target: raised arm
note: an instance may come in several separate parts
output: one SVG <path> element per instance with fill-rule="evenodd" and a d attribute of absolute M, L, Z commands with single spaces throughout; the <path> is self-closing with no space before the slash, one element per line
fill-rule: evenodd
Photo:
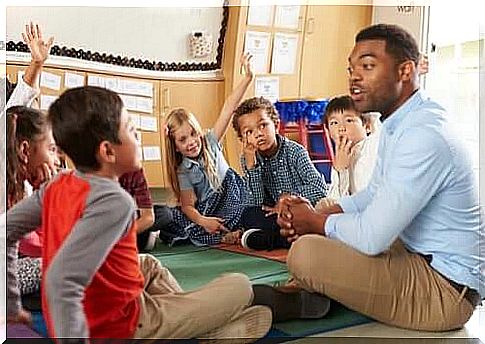
<path fill-rule="evenodd" d="M 218 118 L 214 126 L 214 135 L 219 142 L 222 139 L 226 132 L 234 112 L 252 81 L 254 77 L 251 62 L 252 55 L 247 53 L 242 56 L 240 61 L 245 73 L 245 76 L 225 101 L 225 102 Z"/>
<path fill-rule="evenodd" d="M 22 33 L 23 40 L 29 47 L 31 54 L 31 60 L 30 64 L 26 70 L 24 76 L 24 80 L 30 87 L 35 87 L 45 61 L 49 56 L 49 52 L 54 40 L 54 37 L 50 37 L 46 42 L 43 39 L 41 30 L 38 24 L 34 25 L 31 21 L 30 25 L 25 25 L 25 33 Z"/>

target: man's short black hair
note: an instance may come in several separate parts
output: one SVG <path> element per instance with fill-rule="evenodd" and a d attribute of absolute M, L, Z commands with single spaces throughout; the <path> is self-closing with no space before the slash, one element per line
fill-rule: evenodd
<path fill-rule="evenodd" d="M 396 25 L 386 24 L 378 24 L 362 29 L 357 35 L 355 39 L 355 43 L 366 40 L 383 40 L 386 44 L 386 52 L 393 56 L 398 64 L 408 60 L 412 61 L 418 66 L 420 55 L 419 49 L 415 39 L 412 36 L 412 35 L 402 28 Z"/>
<path fill-rule="evenodd" d="M 121 143 L 119 138 L 120 120 L 123 104 L 121 98 L 114 92 L 104 88 L 89 86 L 85 86 L 71 89 L 63 93 L 50 107 L 48 113 L 49 119 L 52 124 L 53 135 L 57 145 L 71 158 L 76 167 L 81 170 L 90 171 L 98 170 L 100 165 L 96 157 L 101 141 L 107 141 L 117 144 Z"/>

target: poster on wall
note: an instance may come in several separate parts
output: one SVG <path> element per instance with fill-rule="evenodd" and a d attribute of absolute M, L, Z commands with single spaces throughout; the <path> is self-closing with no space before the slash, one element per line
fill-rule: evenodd
<path fill-rule="evenodd" d="M 298 28 L 299 22 L 300 6 L 276 6 L 275 21 L 275 27 L 281 28 L 296 29 Z"/>
<path fill-rule="evenodd" d="M 296 62 L 297 56 L 298 38 L 298 34 L 288 34 L 276 33 L 274 37 L 273 51 L 271 69 L 271 73 L 276 74 L 293 74 L 295 69 Z"/>
<path fill-rule="evenodd" d="M 263 6 L 265 5 L 257 6 L 256 1 L 252 0 L 253 1 L 249 1 L 249 6 L 247 20 L 247 25 L 262 26 L 271 26 L 272 22 L 273 10 L 274 6 Z"/>
<path fill-rule="evenodd" d="M 254 71 L 257 74 L 268 73 L 268 59 L 270 44 L 270 33 L 266 32 L 247 31 L 245 39 L 245 46 L 244 51 L 249 53 L 253 56 L 252 60 Z"/>
<path fill-rule="evenodd" d="M 255 97 L 263 97 L 269 100 L 274 103 L 278 100 L 279 96 L 279 77 L 256 77 L 255 80 Z"/>

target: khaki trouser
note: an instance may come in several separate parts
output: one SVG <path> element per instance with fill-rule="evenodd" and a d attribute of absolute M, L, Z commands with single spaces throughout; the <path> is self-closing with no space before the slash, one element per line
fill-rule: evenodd
<path fill-rule="evenodd" d="M 352 309 L 384 323 L 410 329 L 433 331 L 441 331 L 461 328 L 473 314 L 473 306 L 455 289 L 419 255 L 408 252 L 400 241 L 396 241 L 388 251 L 377 256 L 367 256 L 340 242 L 317 235 L 305 235 L 296 241 L 291 248 L 287 259 L 288 269 L 298 284 L 307 290 L 324 294 Z"/>
<path fill-rule="evenodd" d="M 253 297 L 251 283 L 245 275 L 239 274 L 227 274 L 220 277 L 200 288 L 189 292 L 184 292 L 174 277 L 157 259 L 150 255 L 140 255 L 140 267 L 145 279 L 145 286 L 144 291 L 140 297 L 140 312 L 137 329 L 134 338 L 192 338 L 200 336 L 216 328 L 226 324 L 246 308 L 251 302 Z"/>

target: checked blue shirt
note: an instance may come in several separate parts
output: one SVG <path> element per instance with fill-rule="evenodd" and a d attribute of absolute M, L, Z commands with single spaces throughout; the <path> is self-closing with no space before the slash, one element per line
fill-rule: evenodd
<path fill-rule="evenodd" d="M 311 161 L 307 151 L 303 146 L 278 134 L 277 139 L 279 148 L 274 156 L 268 158 L 261 156 L 258 152 L 256 157 L 257 161 L 255 166 L 251 169 L 247 168 L 244 156 L 241 156 L 241 164 L 249 194 L 248 205 L 258 206 L 263 205 L 274 206 L 281 195 L 287 193 L 304 197 L 308 199 L 313 205 L 327 194 L 327 186 L 323 177 L 315 167 Z"/>

